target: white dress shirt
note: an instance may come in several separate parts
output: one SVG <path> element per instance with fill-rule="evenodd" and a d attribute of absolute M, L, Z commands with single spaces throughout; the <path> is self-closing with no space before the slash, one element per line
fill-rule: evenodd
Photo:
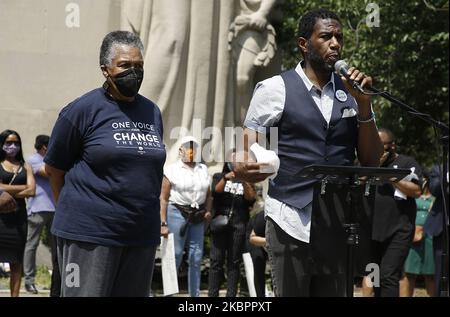
<path fill-rule="evenodd" d="M 275 125 L 281 118 L 285 105 L 286 91 L 284 82 L 281 76 L 279 75 L 265 80 L 257 84 L 250 104 L 244 124 L 248 128 L 254 130 L 265 135 L 267 128 Z M 269 217 L 288 234 L 295 239 L 308 243 L 310 239 L 310 230 L 312 203 L 301 209 L 297 209 L 267 195 L 265 203 L 265 215 Z M 304 72 L 300 62 L 295 69 L 299 75 L 327 123 L 329 124 L 332 112 L 335 95 L 335 88 L 334 77 L 332 73 L 328 83 L 323 87 L 322 91 L 313 85 Z"/>

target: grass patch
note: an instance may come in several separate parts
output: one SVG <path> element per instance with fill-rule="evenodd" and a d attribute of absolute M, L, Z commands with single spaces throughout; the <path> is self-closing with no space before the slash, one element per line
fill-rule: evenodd
<path fill-rule="evenodd" d="M 36 272 L 35 283 L 36 284 L 38 288 L 43 288 L 41 289 L 49 290 L 51 285 L 51 275 L 47 267 L 43 265 L 39 265 L 37 268 Z"/>
<path fill-rule="evenodd" d="M 50 290 L 51 284 L 51 275 L 47 267 L 43 265 L 39 265 L 36 269 L 35 284 L 36 285 L 38 289 Z M 0 289 L 9 289 L 9 277 L 1 277 L 0 280 Z M 21 287 L 23 288 L 25 283 L 24 278 L 22 278 Z"/>

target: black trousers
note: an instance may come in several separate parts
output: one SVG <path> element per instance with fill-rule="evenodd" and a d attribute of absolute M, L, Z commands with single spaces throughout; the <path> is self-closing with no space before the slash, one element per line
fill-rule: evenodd
<path fill-rule="evenodd" d="M 314 260 L 312 256 L 310 244 L 302 242 L 293 238 L 286 233 L 271 219 L 267 217 L 266 226 L 266 239 L 268 246 L 269 260 L 272 267 L 272 277 L 275 296 L 280 297 L 341 297 L 345 296 L 345 274 L 319 274 L 316 272 Z"/>
<path fill-rule="evenodd" d="M 60 297 L 61 289 L 61 277 L 57 256 L 57 245 L 56 238 L 52 233 L 50 239 L 51 243 L 51 249 L 52 267 L 51 286 L 50 293 L 50 297 Z"/>
<path fill-rule="evenodd" d="M 374 287 L 374 291 L 375 297 L 399 297 L 399 282 L 403 271 L 404 263 L 408 254 L 411 245 L 414 232 L 407 230 L 399 230 L 386 240 L 382 242 L 373 241 L 371 249 L 372 255 L 372 262 L 378 264 L 380 268 L 380 287 Z"/>
<path fill-rule="evenodd" d="M 265 297 L 265 275 L 266 263 L 268 259 L 268 255 L 264 248 L 260 247 L 256 247 L 252 246 L 250 250 L 250 254 L 252 259 L 254 271 L 254 284 L 257 297 Z"/>
<path fill-rule="evenodd" d="M 226 259 L 227 287 L 226 297 L 235 297 L 237 294 L 237 290 L 240 274 L 240 265 L 242 261 L 242 255 L 245 246 L 246 230 L 246 224 L 242 222 L 235 223 L 232 221 L 230 226 L 222 232 L 214 233 L 212 235 L 212 241 L 210 249 L 210 263 L 209 278 L 208 297 L 219 297 L 219 289 L 224 279 L 224 265 Z"/>
<path fill-rule="evenodd" d="M 444 232 L 439 235 L 434 237 L 433 240 L 433 250 L 435 262 L 435 279 L 436 289 L 435 287 L 436 292 L 436 296 L 439 297 L 440 295 L 441 288 L 442 266 L 442 262 L 443 246 Z"/>

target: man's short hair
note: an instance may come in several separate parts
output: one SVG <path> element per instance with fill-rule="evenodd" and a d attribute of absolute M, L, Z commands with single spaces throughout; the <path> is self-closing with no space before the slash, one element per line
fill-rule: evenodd
<path fill-rule="evenodd" d="M 100 57 L 99 59 L 100 65 L 111 66 L 114 55 L 114 46 L 119 45 L 125 45 L 138 48 L 141 52 L 142 56 L 143 54 L 144 48 L 142 43 L 139 37 L 134 33 L 127 31 L 113 31 L 106 35 L 103 40 L 100 50 Z"/>
<path fill-rule="evenodd" d="M 302 37 L 308 40 L 311 36 L 317 19 L 332 19 L 337 20 L 340 24 L 341 22 L 338 17 L 335 13 L 330 11 L 326 9 L 319 9 L 313 10 L 308 12 L 300 18 L 298 25 L 298 37 Z"/>
<path fill-rule="evenodd" d="M 378 132 L 381 133 L 385 133 L 388 137 L 392 143 L 395 143 L 395 137 L 394 133 L 390 130 L 386 128 L 378 128 Z"/>
<path fill-rule="evenodd" d="M 48 146 L 49 140 L 50 137 L 47 135 L 38 135 L 36 138 L 34 147 L 35 147 L 36 150 L 41 150 L 43 146 Z"/>

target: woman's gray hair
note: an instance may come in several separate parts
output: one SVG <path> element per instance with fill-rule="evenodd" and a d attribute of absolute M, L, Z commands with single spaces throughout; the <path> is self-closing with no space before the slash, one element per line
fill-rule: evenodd
<path fill-rule="evenodd" d="M 139 48 L 143 56 L 144 49 L 143 45 L 139 37 L 134 33 L 127 31 L 113 31 L 106 35 L 103 40 L 100 50 L 100 65 L 111 66 L 113 57 L 114 59 L 115 50 L 114 45 L 127 45 L 133 47 Z"/>

